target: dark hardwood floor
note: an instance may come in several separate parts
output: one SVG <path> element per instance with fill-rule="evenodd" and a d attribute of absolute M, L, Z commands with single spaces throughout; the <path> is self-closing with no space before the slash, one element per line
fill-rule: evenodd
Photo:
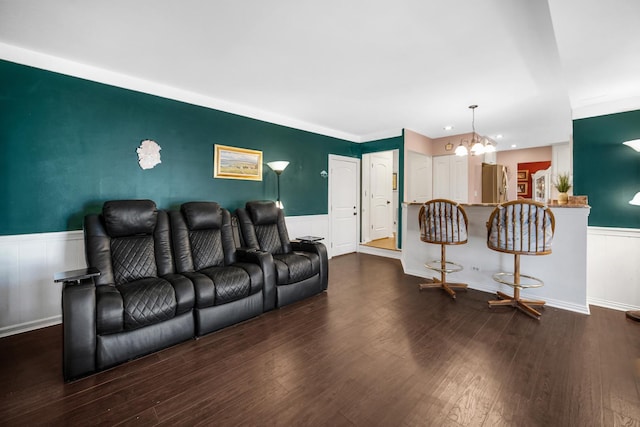
<path fill-rule="evenodd" d="M 362 254 L 353 254 L 331 259 L 329 292 L 224 330 L 171 348 L 71 383 L 61 381 L 61 327 L 56 326 L 0 339 L 0 425 L 270 425 L 393 426 L 397 425 L 470 426 L 640 426 L 640 324 L 626 319 L 624 313 L 591 306 L 591 317 L 548 307 L 539 322 L 509 308 L 488 309 L 487 301 L 492 295 L 476 291 L 460 292 L 456 302 L 439 290 L 417 291 L 418 278 L 403 275 L 399 261 Z"/>

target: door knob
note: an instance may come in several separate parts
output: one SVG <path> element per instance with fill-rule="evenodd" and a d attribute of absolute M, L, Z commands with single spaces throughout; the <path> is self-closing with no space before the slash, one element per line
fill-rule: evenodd
<path fill-rule="evenodd" d="M 391 202 L 387 200 L 386 203 L 386 204 L 390 204 Z"/>

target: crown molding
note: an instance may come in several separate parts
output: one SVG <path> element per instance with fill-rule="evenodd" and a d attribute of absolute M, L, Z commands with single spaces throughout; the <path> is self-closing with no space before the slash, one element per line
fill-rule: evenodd
<path fill-rule="evenodd" d="M 361 136 L 276 114 L 263 110 L 199 94 L 194 92 L 181 89 L 93 66 L 7 44 L 0 42 L 0 59 L 66 75 L 144 93 L 205 107 L 296 129 L 336 138 L 352 142 L 364 142 Z"/>
<path fill-rule="evenodd" d="M 637 110 L 640 109 L 640 96 L 631 97 L 598 103 L 578 105 L 572 109 L 572 119 L 574 120 L 605 115 L 618 113 Z"/>

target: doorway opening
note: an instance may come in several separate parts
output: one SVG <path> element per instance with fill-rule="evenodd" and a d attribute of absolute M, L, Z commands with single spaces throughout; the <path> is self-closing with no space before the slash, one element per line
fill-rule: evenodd
<path fill-rule="evenodd" d="M 381 249 L 399 251 L 397 241 L 399 218 L 399 188 L 398 184 L 399 164 L 399 150 L 395 150 L 367 153 L 362 155 L 362 193 L 361 244 L 370 247 Z"/>

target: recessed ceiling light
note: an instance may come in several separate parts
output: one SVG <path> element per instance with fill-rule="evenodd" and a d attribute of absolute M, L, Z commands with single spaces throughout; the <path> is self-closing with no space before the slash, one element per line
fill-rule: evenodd
<path fill-rule="evenodd" d="M 501 134 L 497 134 L 495 138 L 498 139 L 502 139 L 503 137 L 503 135 Z"/>
<path fill-rule="evenodd" d="M 452 130 L 453 128 L 453 126 L 447 125 L 449 126 L 444 126 L 444 128 L 442 129 L 447 130 Z"/>
<path fill-rule="evenodd" d="M 515 148 L 518 146 L 516 144 L 512 144 L 511 147 L 511 148 Z"/>

